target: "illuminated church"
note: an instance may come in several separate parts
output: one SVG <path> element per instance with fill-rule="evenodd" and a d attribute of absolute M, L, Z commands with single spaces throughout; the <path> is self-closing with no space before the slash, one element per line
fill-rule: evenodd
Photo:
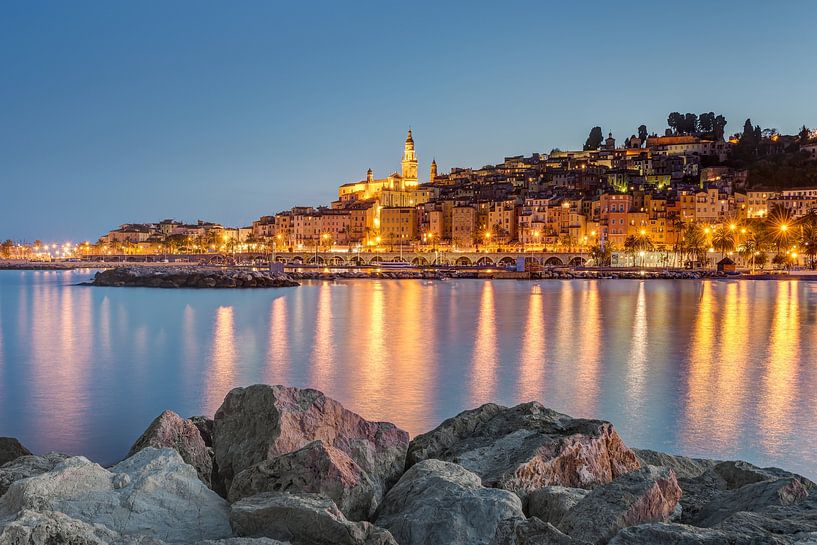
<path fill-rule="evenodd" d="M 369 169 L 365 180 L 344 184 L 339 189 L 339 198 L 341 202 L 346 202 L 373 199 L 379 199 L 383 206 L 410 206 L 418 203 L 414 194 L 417 190 L 419 185 L 418 174 L 418 165 L 411 128 L 405 141 L 403 156 L 401 163 L 401 173 L 392 173 L 387 178 L 375 179 L 373 171 Z M 436 173 L 436 163 L 432 163 L 432 171 Z"/>

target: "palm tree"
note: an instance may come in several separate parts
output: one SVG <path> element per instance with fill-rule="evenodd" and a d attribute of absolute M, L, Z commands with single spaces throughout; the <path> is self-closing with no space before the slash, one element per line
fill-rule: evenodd
<path fill-rule="evenodd" d="M 816 265 L 817 255 L 817 213 L 813 210 L 801 219 L 800 231 L 798 241 L 798 245 L 802 246 L 804 254 L 808 256 L 810 269 L 814 270 Z"/>
<path fill-rule="evenodd" d="M 645 252 L 654 250 L 654 245 L 647 232 L 643 230 L 635 235 L 630 235 L 625 239 L 624 246 L 627 253 L 631 254 L 633 261 L 633 266 L 635 266 L 635 257 L 636 253 L 642 254 Z M 643 255 L 642 257 L 642 267 L 643 265 Z"/>
<path fill-rule="evenodd" d="M 713 247 L 721 253 L 721 257 L 723 258 L 726 252 L 731 252 L 735 246 L 735 240 L 734 233 L 729 229 L 724 226 L 719 226 L 713 234 L 712 239 Z"/>
<path fill-rule="evenodd" d="M 694 223 L 690 223 L 683 232 L 682 237 L 682 244 L 687 256 L 691 262 L 699 262 L 703 261 L 702 257 L 705 251 L 706 241 L 705 233 L 699 224 Z"/>
<path fill-rule="evenodd" d="M 612 246 L 608 244 L 604 246 L 594 245 L 590 250 L 590 255 L 597 267 L 598 266 L 610 266 L 612 257 Z"/>

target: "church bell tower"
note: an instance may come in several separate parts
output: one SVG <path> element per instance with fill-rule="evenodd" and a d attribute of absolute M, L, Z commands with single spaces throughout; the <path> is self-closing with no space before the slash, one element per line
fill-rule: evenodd
<path fill-rule="evenodd" d="M 409 129 L 405 143 L 404 152 L 401 164 L 402 165 L 402 169 L 401 173 L 404 184 L 409 183 L 416 185 L 418 181 L 418 163 L 415 152 L 411 129 Z"/>

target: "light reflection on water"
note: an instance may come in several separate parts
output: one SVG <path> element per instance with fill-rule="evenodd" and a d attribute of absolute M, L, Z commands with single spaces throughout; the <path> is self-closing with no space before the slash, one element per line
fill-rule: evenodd
<path fill-rule="evenodd" d="M 18 436 L 35 451 L 57 450 L 85 454 L 106 464 L 118 460 L 155 415 L 167 407 L 185 415 L 214 413 L 229 388 L 259 382 L 318 387 L 368 418 L 390 420 L 416 435 L 459 411 L 489 401 L 509 404 L 535 399 L 570 415 L 610 419 L 630 444 L 698 456 L 747 459 L 765 465 L 780 465 L 816 477 L 817 465 L 812 455 L 817 444 L 817 378 L 812 355 L 817 333 L 817 285 L 803 282 L 693 281 L 379 281 L 317 282 L 293 289 L 244 291 L 89 288 L 71 285 L 88 278 L 91 272 L 22 272 L 0 271 L 0 435 Z"/>

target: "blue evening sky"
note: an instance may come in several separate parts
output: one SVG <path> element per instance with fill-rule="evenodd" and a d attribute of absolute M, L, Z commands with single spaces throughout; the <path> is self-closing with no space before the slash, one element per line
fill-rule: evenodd
<path fill-rule="evenodd" d="M 622 140 L 644 122 L 652 132 L 664 130 L 668 111 L 713 111 L 727 115 L 729 133 L 739 130 L 747 116 L 762 126 L 793 133 L 801 125 L 817 126 L 817 2 L 812 0 L 651 2 L 420 2 L 210 2 L 10 1 L 0 4 L 0 239 L 92 240 L 121 223 L 177 218 L 191 221 L 201 218 L 236 226 L 298 204 L 327 204 L 336 197 L 336 185 L 364 177 L 369 166 L 380 176 L 398 169 L 405 132 L 412 125 L 423 178 L 434 156 L 443 172 L 454 166 L 478 166 L 501 161 L 503 156 L 579 147 L 596 123 Z"/>

